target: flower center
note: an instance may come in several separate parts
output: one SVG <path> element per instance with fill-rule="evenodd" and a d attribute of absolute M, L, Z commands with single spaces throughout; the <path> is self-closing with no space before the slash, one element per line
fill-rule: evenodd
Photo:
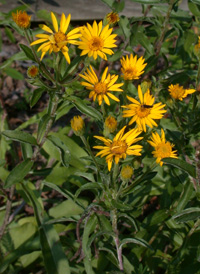
<path fill-rule="evenodd" d="M 129 68 L 125 70 L 124 74 L 125 80 L 130 80 L 134 79 L 137 75 L 137 69 L 135 68 Z"/>
<path fill-rule="evenodd" d="M 95 83 L 94 89 L 97 94 L 106 94 L 107 90 L 107 85 L 104 83 L 100 82 L 96 84 Z"/>
<path fill-rule="evenodd" d="M 150 113 L 151 109 L 152 108 L 145 108 L 145 106 L 144 105 L 141 105 L 137 108 L 136 112 L 137 110 L 137 115 L 141 118 L 147 117 Z"/>
<path fill-rule="evenodd" d="M 163 143 L 165 142 L 161 142 L 161 143 L 157 145 L 156 149 L 157 155 L 157 157 L 162 158 L 170 157 L 171 156 L 172 148 L 172 147 L 169 142 Z"/>
<path fill-rule="evenodd" d="M 54 38 L 57 44 L 62 42 L 66 42 L 67 40 L 66 36 L 63 32 L 59 31 L 58 32 L 54 34 Z"/>
<path fill-rule="evenodd" d="M 98 50 L 102 50 L 103 46 L 103 40 L 99 37 L 93 37 L 90 42 L 89 45 L 90 50 L 96 51 Z"/>
<path fill-rule="evenodd" d="M 183 95 L 184 97 L 185 91 L 183 88 L 184 87 L 179 87 L 175 86 L 173 90 L 171 92 L 172 97 L 176 99 L 182 98 Z"/>
<path fill-rule="evenodd" d="M 125 153 L 126 153 L 127 147 L 127 145 L 125 141 L 114 141 L 111 146 L 111 153 L 115 155 L 121 155 Z"/>

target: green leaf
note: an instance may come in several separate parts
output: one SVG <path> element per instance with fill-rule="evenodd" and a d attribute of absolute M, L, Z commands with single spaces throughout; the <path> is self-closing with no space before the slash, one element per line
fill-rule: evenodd
<path fill-rule="evenodd" d="M 33 153 L 32 146 L 30 144 L 26 143 L 21 143 L 21 147 L 23 159 L 26 160 L 28 158 L 32 158 Z"/>
<path fill-rule="evenodd" d="M 44 212 L 39 203 L 35 197 L 33 191 L 25 185 L 23 185 L 24 188 L 32 204 L 36 218 L 36 219 L 39 229 L 40 242 L 46 270 L 48 274 L 53 274 L 51 273 L 60 274 L 64 274 L 68 273 L 70 274 L 70 271 L 68 261 L 66 256 L 62 248 L 59 237 L 53 226 L 53 225 L 43 223 L 48 220 L 48 216 L 42 217 L 44 216 Z"/>
<path fill-rule="evenodd" d="M 4 273 L 6 269 L 20 257 L 24 255 L 29 254 L 32 252 L 39 250 L 40 250 L 40 244 L 39 237 L 34 238 L 32 237 L 29 239 L 24 243 L 17 248 L 15 249 L 6 256 L 5 256 L 1 262 L 0 267 L 0 273 Z"/>
<path fill-rule="evenodd" d="M 92 182 L 94 183 L 87 183 L 83 185 L 76 191 L 75 196 L 76 197 L 78 197 L 81 192 L 85 190 L 91 190 L 98 189 L 102 189 L 102 186 L 98 183 Z"/>
<path fill-rule="evenodd" d="M 0 160 L 0 167 L 4 166 L 6 163 L 6 161 L 1 159 Z"/>
<path fill-rule="evenodd" d="M 73 96 L 74 97 L 70 97 L 71 101 L 78 110 L 84 114 L 93 118 L 96 120 L 101 120 L 102 122 L 103 118 L 100 112 L 94 108 L 90 106 L 89 106 L 82 100 L 78 98 Z"/>
<path fill-rule="evenodd" d="M 146 5 L 153 4 L 157 4 L 166 3 L 169 1 L 167 0 L 132 0 L 130 1 L 135 2 L 143 4 L 148 4 Z"/>
<path fill-rule="evenodd" d="M 37 145 L 37 141 L 36 140 L 33 136 L 28 133 L 17 130 L 6 130 L 1 133 L 1 134 L 6 137 L 15 141 L 21 142 L 24 143 L 28 143 L 33 145 Z"/>
<path fill-rule="evenodd" d="M 62 164 L 66 167 L 70 166 L 69 165 L 70 160 L 71 158 L 71 154 L 68 148 L 59 138 L 52 135 L 48 137 L 48 141 L 49 139 L 59 151 L 60 153 Z"/>
<path fill-rule="evenodd" d="M 5 32 L 7 36 L 12 43 L 15 43 L 16 41 L 16 40 L 10 28 L 6 27 L 5 28 Z"/>
<path fill-rule="evenodd" d="M 75 196 L 69 191 L 68 190 L 63 188 L 64 187 L 60 187 L 52 183 L 44 181 L 43 184 L 55 190 L 61 194 L 66 198 L 73 201 L 75 201 L 76 204 L 78 204 L 78 206 L 79 206 L 83 209 L 85 209 L 85 207 L 77 198 L 76 201 L 75 200 Z"/>
<path fill-rule="evenodd" d="M 117 1 L 119 2 L 115 1 L 114 2 L 112 6 L 112 7 L 114 10 L 115 11 L 118 13 L 123 11 L 123 10 L 125 6 L 125 1 Z"/>
<path fill-rule="evenodd" d="M 78 56 L 76 57 L 75 57 L 71 63 L 70 63 L 66 69 L 65 73 L 62 80 L 61 81 L 61 82 L 68 76 L 74 72 L 74 71 L 80 63 L 84 58 L 83 56 Z"/>
<path fill-rule="evenodd" d="M 148 248 L 153 251 L 153 249 L 145 240 L 136 238 L 126 238 L 122 240 L 120 244 L 119 248 L 123 248 L 121 247 L 125 244 L 132 243 L 143 246 L 147 248 Z"/>
<path fill-rule="evenodd" d="M 53 274 L 51 273 L 58 274 L 62 274 L 71 273 L 66 255 L 65 254 L 61 245 L 59 237 L 52 224 L 43 224 L 40 228 L 39 232 L 40 236 L 40 240 L 42 252 L 43 253 L 44 263 L 48 274 Z"/>
<path fill-rule="evenodd" d="M 178 212 L 179 212 L 184 209 L 184 208 L 188 203 L 191 199 L 192 196 L 194 192 L 194 188 L 190 180 L 189 180 L 185 182 L 182 194 L 181 195 L 179 201 L 178 199 L 178 204 L 176 208 Z"/>
<path fill-rule="evenodd" d="M 75 173 L 75 175 L 85 178 L 90 181 L 93 182 L 95 182 L 94 175 L 92 173 L 86 172 L 79 172 L 79 171 Z"/>
<path fill-rule="evenodd" d="M 13 55 L 7 60 L 0 65 L 0 69 L 4 69 L 10 65 L 14 61 L 25 60 L 23 59 L 27 60 L 26 56 L 25 56 L 24 52 L 19 52 Z"/>
<path fill-rule="evenodd" d="M 121 15 L 120 20 L 118 23 L 123 32 L 124 35 L 127 40 L 130 36 L 131 34 L 130 26 L 130 23 L 128 18 L 124 16 L 122 16 Z"/>
<path fill-rule="evenodd" d="M 134 227 L 137 233 L 138 230 L 139 232 L 139 228 L 136 221 L 133 217 L 131 217 L 125 213 L 121 213 L 118 218 L 125 218 L 129 220 L 132 224 Z"/>
<path fill-rule="evenodd" d="M 6 74 L 14 79 L 21 80 L 25 79 L 24 78 L 23 74 L 20 73 L 20 72 L 13 68 L 7 67 L 3 69 L 5 70 L 4 71 Z"/>
<path fill-rule="evenodd" d="M 46 131 L 47 126 L 49 122 L 52 118 L 48 113 L 43 116 L 41 118 L 39 122 L 37 134 L 37 142 L 40 143 Z"/>
<path fill-rule="evenodd" d="M 33 107 L 38 101 L 42 95 L 45 90 L 44 88 L 38 88 L 37 90 L 36 88 L 33 92 L 30 102 L 30 106 Z"/>
<path fill-rule="evenodd" d="M 28 173 L 31 169 L 33 165 L 33 161 L 32 163 L 31 159 L 26 159 L 26 160 L 16 166 L 10 173 L 6 179 L 5 183 L 4 188 L 8 188 L 13 185 L 17 183 L 21 183 L 22 182 L 24 178 Z"/>
<path fill-rule="evenodd" d="M 178 223 L 186 222 L 195 220 L 200 218 L 200 208 L 196 207 L 198 208 L 192 207 L 194 208 L 188 208 L 172 216 L 172 219 L 176 221 Z"/>
<path fill-rule="evenodd" d="M 132 210 L 133 208 L 133 207 L 120 201 L 112 200 L 111 203 L 113 207 L 118 209 L 121 210 Z"/>
<path fill-rule="evenodd" d="M 188 173 L 188 174 L 194 178 L 196 178 L 196 171 L 195 166 L 192 165 L 182 160 L 174 158 L 165 158 L 161 160 L 163 161 L 163 162 L 167 164 L 171 165 L 183 170 Z"/>
<path fill-rule="evenodd" d="M 107 5 L 112 9 L 113 5 L 115 2 L 115 0 L 100 0 L 103 2 Z"/>
<path fill-rule="evenodd" d="M 35 62 L 37 62 L 37 61 L 33 53 L 32 52 L 31 48 L 30 48 L 27 46 L 23 44 L 18 45 L 20 46 L 20 47 L 28 58 L 29 59 Z"/>
<path fill-rule="evenodd" d="M 91 261 L 91 250 L 88 246 L 89 237 L 90 233 L 94 231 L 97 223 L 97 217 L 94 215 L 92 215 L 89 219 L 85 225 L 82 240 L 82 246 L 85 257 L 84 259 L 84 263 L 85 269 L 87 274 L 94 274 L 94 272 L 92 268 Z"/>
<path fill-rule="evenodd" d="M 188 2 L 188 5 L 189 9 L 194 16 L 199 17 L 200 17 L 200 5 L 197 4 L 200 4 L 200 2 L 197 1 L 199 0 L 196 1 Z"/>

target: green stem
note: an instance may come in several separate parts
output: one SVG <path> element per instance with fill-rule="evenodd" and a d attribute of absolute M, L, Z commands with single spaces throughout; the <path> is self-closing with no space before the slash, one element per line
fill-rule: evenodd
<path fill-rule="evenodd" d="M 115 235 L 114 239 L 116 247 L 118 260 L 120 272 L 121 271 L 123 272 L 124 269 L 123 268 L 122 251 L 122 248 L 118 247 L 120 246 L 119 236 L 119 232 L 117 226 L 117 209 L 115 209 L 111 211 L 112 223 L 112 228 Z"/>
<path fill-rule="evenodd" d="M 164 38 L 165 34 L 167 30 L 167 26 L 169 22 L 170 16 L 173 6 L 173 4 L 174 4 L 176 0 L 170 0 L 168 10 L 164 21 L 162 30 L 159 40 L 156 42 L 155 47 L 156 52 L 156 56 L 158 56 L 160 52 Z"/>
<path fill-rule="evenodd" d="M 125 96 L 127 96 L 127 92 L 129 81 L 127 80 L 125 80 L 123 88 L 123 105 L 126 105 L 127 101 L 127 97 Z"/>
<path fill-rule="evenodd" d="M 116 182 L 118 177 L 119 171 L 119 165 L 115 163 L 114 162 L 113 174 L 112 178 L 113 184 L 115 191 L 117 191 L 117 183 Z"/>
<path fill-rule="evenodd" d="M 100 169 L 98 164 L 95 158 L 95 157 L 92 152 L 90 146 L 85 137 L 86 136 L 81 135 L 83 136 L 80 136 L 81 139 L 85 146 L 87 151 L 88 151 L 89 154 L 92 158 L 98 171 L 98 173 L 100 173 Z"/>
<path fill-rule="evenodd" d="M 104 119 L 106 116 L 106 114 L 104 102 L 102 102 L 101 107 L 102 112 L 103 116 Z"/>

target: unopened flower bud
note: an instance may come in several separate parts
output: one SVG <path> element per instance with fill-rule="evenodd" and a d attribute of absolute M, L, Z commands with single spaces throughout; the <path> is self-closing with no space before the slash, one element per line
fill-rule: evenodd
<path fill-rule="evenodd" d="M 104 123 L 104 132 L 103 132 L 105 137 L 108 137 L 110 133 L 112 133 L 116 130 L 117 126 L 117 121 L 113 116 L 109 115 L 106 119 Z"/>
<path fill-rule="evenodd" d="M 32 66 L 28 68 L 27 73 L 28 77 L 32 78 L 36 78 L 38 74 L 39 70 L 37 66 L 33 65 Z"/>
<path fill-rule="evenodd" d="M 85 126 L 83 119 L 79 116 L 74 116 L 72 120 L 71 118 L 71 126 L 74 132 L 77 136 L 82 136 L 84 134 Z"/>
<path fill-rule="evenodd" d="M 133 173 L 133 168 L 131 166 L 127 165 L 126 165 L 122 167 L 120 175 L 122 180 L 126 182 L 132 177 Z"/>
<path fill-rule="evenodd" d="M 113 25 L 115 25 L 120 19 L 118 13 L 114 12 L 111 12 L 106 15 L 106 19 L 108 23 L 108 24 Z"/>

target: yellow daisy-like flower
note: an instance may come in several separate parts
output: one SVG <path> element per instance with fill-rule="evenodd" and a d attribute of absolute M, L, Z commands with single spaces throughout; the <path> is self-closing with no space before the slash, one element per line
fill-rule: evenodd
<path fill-rule="evenodd" d="M 61 51 L 63 54 L 67 62 L 70 63 L 70 58 L 68 53 L 68 49 L 67 45 L 68 43 L 73 44 L 77 44 L 77 40 L 75 40 L 81 36 L 79 28 L 76 28 L 72 30 L 66 34 L 70 21 L 71 17 L 70 13 L 67 18 L 65 17 L 64 13 L 62 14 L 60 24 L 60 28 L 58 28 L 58 23 L 56 18 L 53 12 L 51 12 L 51 17 L 53 25 L 54 31 L 47 26 L 45 25 L 41 25 L 42 30 L 43 30 L 49 33 L 50 34 L 38 34 L 35 36 L 39 39 L 31 43 L 31 46 L 38 44 L 42 44 L 38 49 L 37 51 L 42 51 L 41 60 L 42 60 L 45 54 L 49 51 L 49 55 L 53 52 L 57 52 Z"/>
<path fill-rule="evenodd" d="M 85 127 L 85 125 L 83 119 L 79 116 L 74 116 L 72 120 L 71 118 L 71 126 L 74 132 L 77 136 L 79 136 L 83 135 Z"/>
<path fill-rule="evenodd" d="M 114 12 L 111 12 L 106 15 L 106 19 L 109 25 L 110 24 L 116 24 L 120 19 L 118 13 Z"/>
<path fill-rule="evenodd" d="M 17 10 L 17 13 L 12 13 L 12 17 L 14 21 L 20 28 L 25 29 L 29 28 L 30 24 L 31 16 L 29 16 L 26 12 L 26 11 Z"/>
<path fill-rule="evenodd" d="M 157 126 L 157 123 L 153 120 L 156 119 L 161 119 L 166 111 L 166 110 L 162 109 L 166 106 L 165 105 L 161 103 L 156 103 L 154 106 L 155 97 L 151 95 L 149 90 L 143 95 L 141 88 L 140 84 L 138 87 L 138 94 L 140 101 L 140 102 L 131 97 L 127 96 L 128 100 L 132 102 L 133 103 L 122 107 L 128 109 L 123 111 L 123 117 L 132 117 L 132 118 L 129 123 L 129 125 L 134 124 L 132 123 L 136 122 L 139 129 L 145 131 L 146 133 L 146 125 L 147 125 L 152 128 L 153 126 Z"/>
<path fill-rule="evenodd" d="M 113 29 L 111 27 L 109 30 L 109 25 L 106 25 L 103 29 L 101 20 L 98 24 L 98 26 L 96 21 L 95 20 L 92 26 L 88 23 L 87 22 L 87 27 L 80 28 L 80 29 L 82 36 L 80 39 L 81 41 L 77 43 L 79 44 L 79 48 L 82 50 L 81 55 L 89 55 L 87 56 L 92 57 L 96 60 L 98 55 L 99 56 L 103 59 L 107 60 L 107 58 L 106 54 L 111 55 L 114 53 L 111 49 L 117 47 L 115 38 L 118 35 L 114 34 L 111 34 Z"/>
<path fill-rule="evenodd" d="M 195 92 L 197 90 L 193 89 L 184 89 L 183 86 L 178 85 L 180 84 L 173 85 L 172 83 L 168 88 L 168 90 L 170 94 L 173 98 L 177 100 L 181 100 L 182 102 L 183 98 L 184 98 L 189 94 L 191 94 Z"/>
<path fill-rule="evenodd" d="M 79 74 L 82 78 L 86 80 L 88 82 L 81 82 L 81 85 L 85 86 L 88 90 L 92 90 L 91 91 L 89 95 L 89 98 L 93 98 L 93 101 L 98 100 L 100 106 L 102 104 L 103 100 L 104 100 L 107 105 L 110 105 L 109 97 L 114 100 L 118 102 L 121 101 L 111 93 L 109 92 L 114 91 L 122 92 L 123 91 L 120 87 L 124 84 L 122 83 L 115 84 L 116 80 L 117 82 L 118 77 L 117 75 L 113 75 L 107 74 L 108 70 L 108 67 L 105 69 L 102 75 L 101 80 L 98 80 L 98 78 L 92 67 L 90 65 L 90 69 L 88 68 L 86 73 L 84 74 Z"/>
<path fill-rule="evenodd" d="M 165 140 L 165 134 L 163 129 L 161 129 L 161 138 L 158 133 L 152 133 L 151 140 L 152 141 L 148 141 L 149 144 L 154 147 L 155 151 L 152 152 L 152 153 L 156 159 L 156 162 L 160 164 L 161 167 L 163 164 L 163 162 L 161 160 L 164 158 L 170 157 L 173 158 L 178 158 L 177 155 L 176 150 L 174 151 L 172 151 L 172 148 L 175 146 L 169 142 Z"/>
<path fill-rule="evenodd" d="M 102 150 L 95 155 L 97 156 L 101 156 L 101 158 L 105 156 L 106 156 L 106 161 L 108 165 L 108 170 L 110 171 L 112 166 L 113 158 L 114 158 L 116 164 L 119 164 L 118 163 L 121 158 L 125 159 L 127 155 L 135 155 L 140 156 L 141 154 L 142 146 L 140 145 L 132 145 L 144 138 L 142 137 L 138 137 L 138 135 L 142 132 L 137 129 L 133 129 L 124 134 L 126 127 L 125 125 L 116 135 L 113 140 L 113 141 L 100 136 L 93 136 L 96 138 L 100 140 L 104 143 L 105 146 L 94 146 L 95 150 L 96 149 Z"/>
<path fill-rule="evenodd" d="M 146 67 L 147 63 L 143 63 L 146 61 L 145 60 L 142 56 L 137 60 L 137 56 L 136 54 L 134 58 L 132 53 L 129 58 L 127 54 L 126 57 L 127 58 L 123 57 L 120 61 L 122 66 L 121 70 L 124 78 L 126 80 L 130 80 L 139 79 L 139 78 L 144 72 L 144 68 Z"/>

